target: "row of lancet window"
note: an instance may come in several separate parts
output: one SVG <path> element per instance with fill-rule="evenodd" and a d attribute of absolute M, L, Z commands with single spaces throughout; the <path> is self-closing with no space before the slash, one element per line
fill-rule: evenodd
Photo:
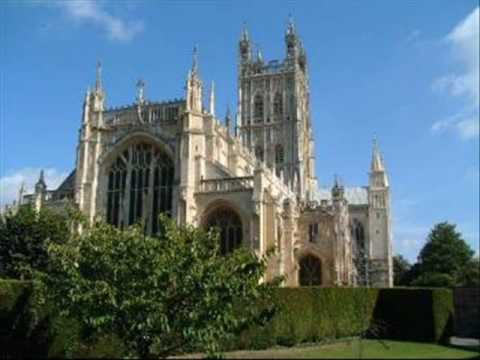
<path fill-rule="evenodd" d="M 260 93 L 254 96 L 254 121 L 258 123 L 263 121 L 264 117 L 264 112 L 265 108 L 263 95 Z M 273 106 L 273 113 L 274 117 L 280 117 L 283 113 L 283 101 L 281 93 L 276 93 L 274 97 Z"/>
<path fill-rule="evenodd" d="M 174 169 L 173 162 L 167 154 L 152 145 L 144 143 L 132 145 L 121 153 L 113 163 L 108 172 L 107 197 L 107 221 L 111 224 L 122 228 L 135 223 L 144 217 L 146 229 L 153 233 L 158 232 L 158 217 L 160 213 L 171 214 L 172 208 Z"/>

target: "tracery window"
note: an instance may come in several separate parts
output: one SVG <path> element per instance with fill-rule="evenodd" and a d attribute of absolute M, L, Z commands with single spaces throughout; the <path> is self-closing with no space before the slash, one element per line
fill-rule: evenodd
<path fill-rule="evenodd" d="M 241 246 L 243 234 L 242 229 L 242 223 L 239 216 L 229 208 L 222 207 L 213 211 L 208 217 L 206 222 L 207 228 L 216 227 L 220 233 L 220 251 L 222 255 L 226 255 L 232 252 Z"/>
<path fill-rule="evenodd" d="M 314 286 L 322 284 L 322 270 L 321 261 L 317 257 L 310 255 L 306 255 L 300 260 L 299 267 L 299 282 L 300 286 Z"/>
<path fill-rule="evenodd" d="M 273 110 L 275 116 L 278 117 L 282 115 L 283 111 L 283 101 L 281 93 L 277 92 L 274 97 Z"/>
<path fill-rule="evenodd" d="M 127 225 L 131 225 L 144 218 L 146 230 L 154 235 L 158 230 L 158 217 L 161 212 L 171 214 L 172 205 L 174 169 L 173 163 L 168 155 L 157 147 L 147 143 L 135 143 L 121 153 L 113 163 L 108 172 L 107 197 L 107 221 L 111 224 L 122 228 Z"/>
<path fill-rule="evenodd" d="M 264 102 L 262 94 L 256 94 L 254 100 L 254 120 L 255 122 L 259 122 L 263 121 L 264 113 Z"/>
<path fill-rule="evenodd" d="M 365 243 L 365 239 L 364 228 L 362 224 L 357 220 L 355 220 L 353 230 L 355 239 L 357 243 L 357 245 L 360 251 L 364 251 Z"/>

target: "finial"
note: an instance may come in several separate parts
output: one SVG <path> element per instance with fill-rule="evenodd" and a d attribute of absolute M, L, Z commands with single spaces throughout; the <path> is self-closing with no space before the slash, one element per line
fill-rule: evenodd
<path fill-rule="evenodd" d="M 137 87 L 137 99 L 138 103 L 144 103 L 145 101 L 144 94 L 145 82 L 141 79 L 139 79 L 136 85 Z"/>
<path fill-rule="evenodd" d="M 372 141 L 373 145 L 372 158 L 372 162 L 371 167 L 372 171 L 384 171 L 384 166 L 382 157 L 379 148 L 377 137 L 375 134 Z"/>
<path fill-rule="evenodd" d="M 230 106 L 228 103 L 227 105 L 225 119 L 225 124 L 227 128 L 228 132 L 230 132 L 231 122 L 231 115 Z"/>
<path fill-rule="evenodd" d="M 245 20 L 243 23 L 241 39 L 244 41 L 249 41 L 249 36 L 247 28 L 247 24 Z"/>
<path fill-rule="evenodd" d="M 41 169 L 39 177 L 39 180 L 38 181 L 43 183 L 45 182 L 44 179 L 44 171 L 45 170 Z"/>
<path fill-rule="evenodd" d="M 198 47 L 195 43 L 193 50 L 192 63 L 192 73 L 197 73 L 198 71 Z"/>
<path fill-rule="evenodd" d="M 295 28 L 293 18 L 291 13 L 289 13 L 288 17 L 287 34 L 294 34 L 295 32 Z"/>
<path fill-rule="evenodd" d="M 102 68 L 101 63 L 100 61 L 97 61 L 96 72 L 96 83 L 95 88 L 97 91 L 102 90 L 102 85 L 101 72 Z"/>
<path fill-rule="evenodd" d="M 257 61 L 262 62 L 263 62 L 263 57 L 262 52 L 259 46 L 257 44 Z"/>
<path fill-rule="evenodd" d="M 209 101 L 210 109 L 210 114 L 213 116 L 215 116 L 215 85 L 214 81 L 212 81 L 210 91 L 210 103 Z"/>

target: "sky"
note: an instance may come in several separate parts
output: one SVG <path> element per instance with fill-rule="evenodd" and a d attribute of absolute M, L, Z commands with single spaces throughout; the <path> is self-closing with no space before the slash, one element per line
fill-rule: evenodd
<path fill-rule="evenodd" d="M 477 0 L 433 0 L 411 1 L 398 0 L 234 1 L 45 1 L 2 0 L 0 6 L 0 205 L 13 201 L 23 180 L 31 191 L 40 171 L 44 168 L 48 187 L 54 189 L 74 167 L 83 98 L 88 87 L 94 84 L 96 63 L 101 60 L 108 107 L 134 103 L 138 78 L 146 81 L 146 99 L 157 101 L 183 97 L 187 72 L 191 65 L 193 46 L 198 46 L 200 72 L 207 90 L 215 80 L 217 114 L 224 115 L 228 103 L 233 109 L 236 103 L 238 42 L 244 22 L 256 47 L 260 48 L 265 60 L 283 59 L 286 51 L 284 37 L 287 22 L 290 14 L 306 48 L 310 82 L 311 107 L 316 149 L 316 171 L 321 186 L 330 186 L 336 173 L 346 186 L 367 185 L 373 137 L 377 138 L 385 160 L 391 184 L 394 252 L 414 261 L 434 224 L 443 221 L 455 223 L 465 239 L 478 254 L 479 240 L 479 11 Z"/>

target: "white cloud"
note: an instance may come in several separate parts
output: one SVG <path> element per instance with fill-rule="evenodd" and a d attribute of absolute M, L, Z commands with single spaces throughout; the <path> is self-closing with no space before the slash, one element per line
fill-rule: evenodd
<path fill-rule="evenodd" d="M 33 192 L 34 186 L 38 179 L 41 169 L 37 168 L 23 168 L 8 174 L 0 178 L 0 209 L 3 209 L 6 204 L 10 204 L 15 200 L 17 200 L 19 190 L 22 183 L 25 183 L 27 193 L 29 192 Z M 48 189 L 56 189 L 64 179 L 68 176 L 68 172 L 53 168 L 45 168 L 44 173 L 45 181 Z"/>
<path fill-rule="evenodd" d="M 449 34 L 447 34 L 443 40 L 450 50 L 450 55 L 455 65 L 456 70 L 435 79 L 432 84 L 432 90 L 445 93 L 453 97 L 462 98 L 465 104 L 463 109 L 459 110 L 456 114 L 447 119 L 436 122 L 432 127 L 432 131 L 436 132 L 448 130 L 453 130 L 464 139 L 470 139 L 479 136 L 479 105 L 480 97 L 479 70 L 480 66 L 479 61 L 480 44 L 479 33 L 479 21 L 480 11 L 477 6 L 468 16 L 455 26 Z"/>
<path fill-rule="evenodd" d="M 129 41 L 135 36 L 143 30 L 143 23 L 140 21 L 126 21 L 114 16 L 105 10 L 98 1 L 88 0 L 70 0 L 57 2 L 54 4 L 62 9 L 63 9 L 68 16 L 73 19 L 78 21 L 95 24 L 105 31 L 110 39 L 121 41 Z"/>
<path fill-rule="evenodd" d="M 449 118 L 444 119 L 436 122 L 432 125 L 431 129 L 432 133 L 440 134 L 446 131 L 453 131 L 457 133 L 461 138 L 466 140 L 480 136 L 479 135 L 479 126 L 478 113 L 474 112 L 471 114 L 465 114 L 459 113 Z"/>

